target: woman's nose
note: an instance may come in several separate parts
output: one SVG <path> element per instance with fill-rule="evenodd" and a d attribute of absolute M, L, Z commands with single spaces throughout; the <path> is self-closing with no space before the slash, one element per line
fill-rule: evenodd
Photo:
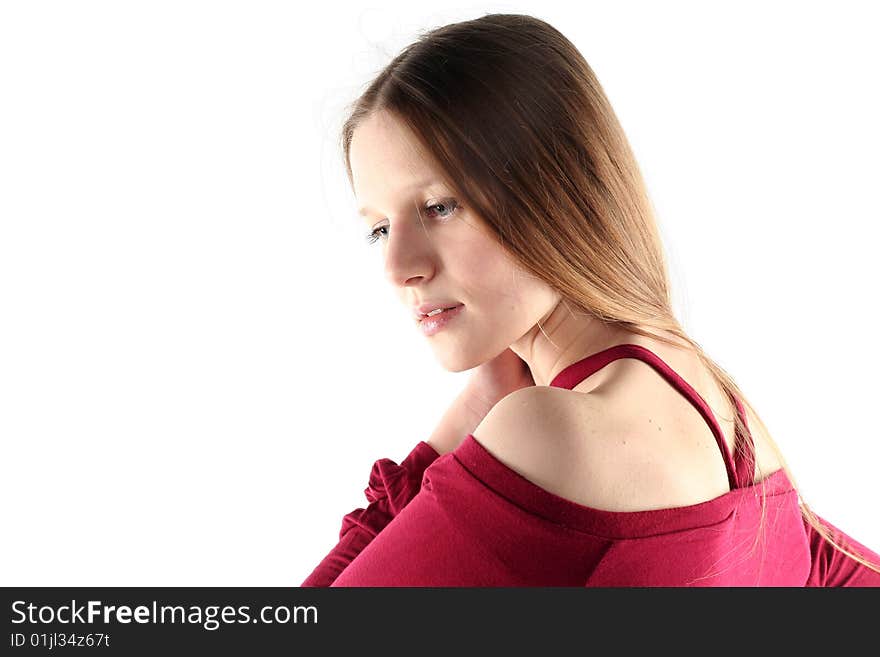
<path fill-rule="evenodd" d="M 430 276 L 435 266 L 434 260 L 436 256 L 431 241 L 423 228 L 418 221 L 389 231 L 384 253 L 384 268 L 387 279 L 396 286 L 405 286 L 412 278 Z"/>

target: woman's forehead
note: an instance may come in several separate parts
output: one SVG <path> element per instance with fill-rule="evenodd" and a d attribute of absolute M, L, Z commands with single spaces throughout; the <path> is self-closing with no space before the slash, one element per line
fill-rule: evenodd
<path fill-rule="evenodd" d="M 349 153 L 355 195 L 360 205 L 359 214 L 366 214 L 377 211 L 376 206 L 383 206 L 409 197 L 413 194 L 426 192 L 430 193 L 449 191 L 445 177 L 431 155 L 410 135 L 408 130 L 399 131 L 367 122 L 354 130 Z"/>

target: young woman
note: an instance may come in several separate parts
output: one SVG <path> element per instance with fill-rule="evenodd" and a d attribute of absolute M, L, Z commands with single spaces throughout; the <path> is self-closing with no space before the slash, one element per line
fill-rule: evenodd
<path fill-rule="evenodd" d="M 880 556 L 813 513 L 802 500 L 780 452 L 736 382 L 687 335 L 673 314 L 662 246 L 643 179 L 623 131 L 597 79 L 582 55 L 560 32 L 541 20 L 521 15 L 490 15 L 429 31 L 399 54 L 358 98 L 341 135 L 346 169 L 371 239 L 381 244 L 385 273 L 446 370 L 475 371 L 434 432 L 399 464 L 385 458 L 375 462 L 365 492 L 369 505 L 345 515 L 336 546 L 301 586 L 880 586 Z"/>

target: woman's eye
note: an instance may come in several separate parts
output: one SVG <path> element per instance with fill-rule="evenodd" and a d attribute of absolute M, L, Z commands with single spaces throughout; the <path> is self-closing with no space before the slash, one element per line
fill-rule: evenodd
<path fill-rule="evenodd" d="M 426 205 L 425 209 L 429 214 L 429 219 L 432 218 L 430 214 L 431 210 L 438 210 L 439 214 L 439 218 L 444 220 L 450 217 L 459 207 L 458 202 L 454 199 L 444 199 L 443 201 Z M 387 240 L 388 234 L 388 226 L 381 226 L 374 229 L 367 234 L 366 238 L 369 244 L 374 243 L 383 237 Z"/>
<path fill-rule="evenodd" d="M 365 236 L 369 244 L 375 243 L 379 239 L 381 234 L 380 231 L 388 229 L 386 226 L 382 226 L 373 230 Z"/>
<path fill-rule="evenodd" d="M 429 211 L 436 208 L 440 208 L 446 211 L 445 213 L 441 213 L 441 218 L 446 218 L 452 214 L 458 207 L 458 203 L 453 199 L 447 199 L 439 203 L 430 204 L 425 207 Z"/>

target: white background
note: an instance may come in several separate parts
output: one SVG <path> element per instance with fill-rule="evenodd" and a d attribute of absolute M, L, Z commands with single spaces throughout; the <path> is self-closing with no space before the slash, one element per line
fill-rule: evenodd
<path fill-rule="evenodd" d="M 871 548 L 880 549 L 876 478 L 880 451 L 877 406 L 878 161 L 880 101 L 875 80 L 880 50 L 870 2 L 572 2 L 470 3 L 442 12 L 403 1 L 374 6 L 334 2 L 29 2 L 0 3 L 0 567 L 2 585 L 298 585 L 335 543 L 343 514 L 363 505 L 370 465 L 380 457 L 400 461 L 419 440 L 426 439 L 470 374 L 445 372 L 382 276 L 379 245 L 367 246 L 336 145 L 344 108 L 382 66 L 421 30 L 494 12 L 530 13 L 558 27 L 585 54 L 613 104 L 647 179 L 669 257 L 677 312 L 692 336 L 734 376 L 762 414 L 815 510 Z"/>

